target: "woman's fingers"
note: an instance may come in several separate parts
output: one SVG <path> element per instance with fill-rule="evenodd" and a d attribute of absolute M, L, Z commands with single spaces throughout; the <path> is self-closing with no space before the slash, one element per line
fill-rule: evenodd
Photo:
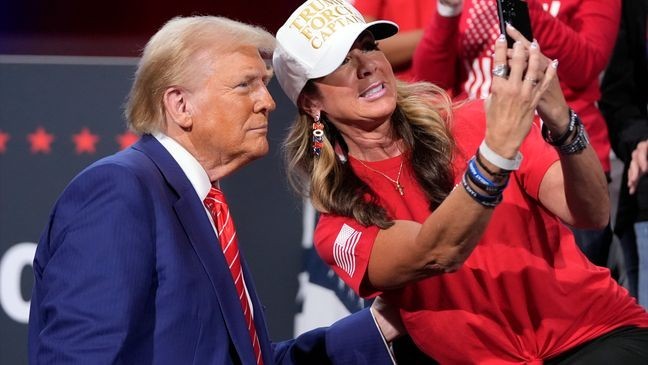
<path fill-rule="evenodd" d="M 525 47 L 525 48 L 530 46 L 531 40 L 527 40 L 519 31 L 510 24 L 507 23 L 506 27 L 506 31 L 509 36 L 515 41 L 518 41 L 522 43 Z"/>
<path fill-rule="evenodd" d="M 505 36 L 502 33 L 496 41 L 495 46 L 495 50 L 493 58 L 493 66 L 492 73 L 494 77 L 493 82 L 494 83 L 500 82 L 508 77 L 509 70 L 507 52 L 507 45 Z M 501 80 L 497 80 L 498 77 Z"/>
<path fill-rule="evenodd" d="M 528 67 L 525 73 L 524 72 L 522 87 L 524 91 L 531 93 L 534 88 L 544 79 L 544 70 L 541 69 L 541 59 L 540 54 L 537 43 L 531 43 L 529 48 Z"/>
<path fill-rule="evenodd" d="M 543 93 L 551 87 L 552 82 L 557 78 L 557 74 L 558 60 L 553 60 L 549 65 L 549 67 L 544 68 L 544 76 L 540 79 L 538 87 L 539 91 Z M 559 88 L 559 83 L 558 86 Z"/>
<path fill-rule="evenodd" d="M 509 62 L 510 69 L 509 80 L 512 84 L 517 85 L 522 81 L 524 73 L 527 68 L 528 62 L 527 64 L 528 58 L 524 45 L 520 42 L 516 41 L 513 46 L 513 52 L 512 57 Z"/>

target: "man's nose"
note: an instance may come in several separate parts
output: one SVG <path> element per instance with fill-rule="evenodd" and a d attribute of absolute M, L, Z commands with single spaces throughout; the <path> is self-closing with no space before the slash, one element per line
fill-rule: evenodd
<path fill-rule="evenodd" d="M 269 91 L 267 85 L 263 84 L 259 91 L 259 99 L 255 105 L 256 109 L 255 112 L 260 112 L 269 113 L 276 109 L 276 104 Z"/>

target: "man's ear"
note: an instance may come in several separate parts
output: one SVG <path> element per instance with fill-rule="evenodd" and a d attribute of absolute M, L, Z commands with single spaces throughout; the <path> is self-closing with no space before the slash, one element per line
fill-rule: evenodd
<path fill-rule="evenodd" d="M 163 103 L 167 114 L 170 120 L 167 122 L 174 123 L 182 129 L 185 130 L 191 130 L 193 122 L 191 110 L 185 91 L 177 87 L 170 87 L 164 92 L 163 99 Z"/>

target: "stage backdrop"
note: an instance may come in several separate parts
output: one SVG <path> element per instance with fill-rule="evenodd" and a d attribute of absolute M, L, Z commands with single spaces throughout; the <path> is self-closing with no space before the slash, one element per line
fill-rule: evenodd
<path fill-rule="evenodd" d="M 28 314 L 33 281 L 31 264 L 36 245 L 54 202 L 71 178 L 91 162 L 129 146 L 137 138 L 128 132 L 122 115 L 125 98 L 128 92 L 137 60 L 131 58 L 53 57 L 0 56 L 0 364 L 25 364 Z M 294 318 L 300 307 L 296 301 L 298 289 L 298 274 L 302 267 L 302 222 L 308 221 L 302 215 L 302 201 L 290 192 L 287 186 L 280 157 L 280 146 L 287 127 L 295 114 L 294 108 L 274 80 L 269 86 L 278 106 L 270 119 L 271 150 L 268 156 L 255 162 L 223 181 L 237 224 L 241 245 L 251 266 L 261 298 L 266 307 L 271 336 L 276 340 L 292 338 L 294 329 Z"/>

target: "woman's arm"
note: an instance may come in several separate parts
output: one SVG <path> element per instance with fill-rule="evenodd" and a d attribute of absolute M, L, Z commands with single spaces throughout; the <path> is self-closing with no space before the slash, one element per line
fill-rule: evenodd
<path fill-rule="evenodd" d="M 578 227 L 599 228 L 603 227 L 609 222 L 610 205 L 606 178 L 596 154 L 590 144 L 586 143 L 585 147 L 574 153 L 559 152 L 560 161 L 549 168 L 542 181 L 539 192 L 539 200 L 548 209 L 568 224 Z M 550 136 L 570 136 L 561 145 L 568 145 L 583 137 L 576 134 L 578 126 L 567 105 L 557 77 L 549 82 L 547 90 L 539 101 L 537 110 Z M 510 29 L 509 33 L 515 39 L 526 44 L 529 44 L 516 29 Z M 569 131 L 570 125 L 575 128 L 573 132 Z M 557 66 L 558 62 L 553 60 L 552 65 Z"/>
<path fill-rule="evenodd" d="M 430 216 L 421 224 L 408 221 L 396 221 L 393 226 L 378 233 L 372 249 L 367 271 L 367 278 L 370 285 L 379 290 L 396 288 L 410 282 L 433 275 L 451 272 L 457 270 L 470 254 L 481 237 L 492 215 L 493 209 L 479 203 L 471 197 L 463 186 L 458 185 Z M 495 65 L 504 64 L 510 66 L 511 72 L 508 78 L 494 77 L 491 96 L 486 102 L 486 127 L 485 142 L 494 152 L 505 159 L 513 159 L 517 154 L 532 125 L 536 106 L 542 94 L 555 78 L 556 68 L 547 68 L 537 47 L 528 49 L 522 44 L 516 44 L 512 52 L 512 59 L 508 60 L 505 38 L 501 37 L 497 42 L 495 48 Z M 535 73 L 542 82 L 539 86 L 525 79 L 523 75 L 528 66 L 528 72 Z M 491 171 L 498 170 L 495 166 L 482 156 Z M 395 251 L 393 247 L 402 248 Z"/>

